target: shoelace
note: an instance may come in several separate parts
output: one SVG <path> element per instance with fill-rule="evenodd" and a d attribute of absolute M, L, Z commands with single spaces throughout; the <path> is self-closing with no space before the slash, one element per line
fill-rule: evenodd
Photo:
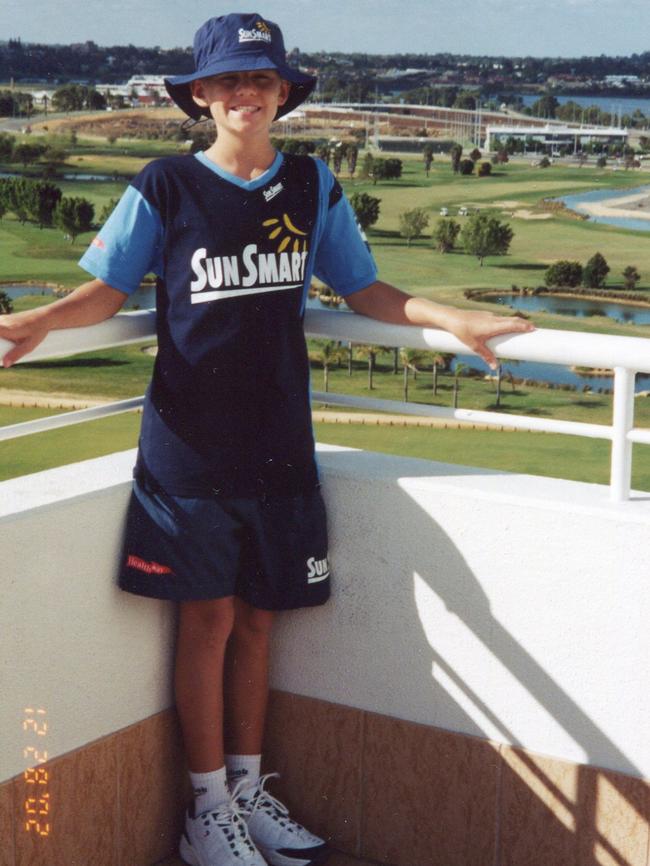
<path fill-rule="evenodd" d="M 257 853 L 248 833 L 247 826 L 243 816 L 243 812 L 238 805 L 238 798 L 244 785 L 240 782 L 234 789 L 231 801 L 223 804 L 214 810 L 209 810 L 198 818 L 207 828 L 213 821 L 225 835 L 232 850 L 240 856 Z"/>
<path fill-rule="evenodd" d="M 290 832 L 295 834 L 302 838 L 307 838 L 307 831 L 298 823 L 291 818 L 287 807 L 264 788 L 269 779 L 280 777 L 278 772 L 264 774 L 260 778 L 254 794 L 249 798 L 241 798 L 237 801 L 241 814 L 250 819 L 258 810 L 266 812 Z M 233 793 L 233 799 L 236 800 L 240 792 L 240 782 Z"/>

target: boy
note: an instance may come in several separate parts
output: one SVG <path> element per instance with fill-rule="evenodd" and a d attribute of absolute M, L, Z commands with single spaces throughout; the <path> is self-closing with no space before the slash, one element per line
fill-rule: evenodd
<path fill-rule="evenodd" d="M 307 99 L 316 80 L 286 65 L 282 36 L 277 26 L 258 15 L 233 14 L 209 20 L 197 32 L 194 45 L 196 72 L 167 80 L 169 94 L 190 117 L 212 116 L 217 128 L 216 142 L 204 153 L 154 161 L 135 178 L 111 217 L 79 263 L 96 278 L 55 304 L 2 319 L 0 334 L 17 344 L 3 359 L 6 367 L 35 347 L 50 329 L 90 324 L 115 314 L 148 271 L 157 273 L 158 356 L 145 404 L 133 492 L 129 508 L 120 585 L 126 591 L 180 602 L 174 689 L 195 797 L 179 849 L 190 866 L 314 866 L 328 855 L 326 844 L 292 820 L 284 806 L 265 790 L 267 776 L 260 777 L 260 756 L 267 695 L 268 644 L 274 611 L 323 604 L 329 596 L 329 572 L 308 570 L 308 562 L 327 560 L 325 518 L 315 463 L 309 401 L 309 368 L 302 325 L 306 291 L 314 272 L 341 293 L 354 311 L 390 322 L 446 328 L 492 365 L 496 361 L 485 340 L 495 335 L 532 329 L 525 321 L 477 312 L 462 312 L 407 295 L 377 279 L 375 266 L 340 187 L 323 163 L 309 158 L 275 153 L 268 137 L 272 121 Z"/>

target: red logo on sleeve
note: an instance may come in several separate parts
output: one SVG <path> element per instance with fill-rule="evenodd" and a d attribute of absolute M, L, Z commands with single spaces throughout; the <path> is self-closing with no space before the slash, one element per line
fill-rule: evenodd
<path fill-rule="evenodd" d="M 97 236 L 92 240 L 91 245 L 103 250 L 107 248 L 103 240 L 98 236 Z"/>

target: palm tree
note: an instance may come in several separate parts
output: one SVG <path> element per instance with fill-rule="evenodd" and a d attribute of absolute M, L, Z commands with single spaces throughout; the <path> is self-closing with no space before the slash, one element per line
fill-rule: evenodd
<path fill-rule="evenodd" d="M 404 373 L 404 402 L 408 402 L 408 376 L 409 370 L 413 371 L 415 379 L 417 372 L 417 364 L 422 362 L 423 357 L 423 353 L 419 350 L 408 348 L 403 348 L 399 351 Z"/>
<path fill-rule="evenodd" d="M 466 367 L 466 364 L 460 362 L 456 362 L 454 369 L 454 375 L 453 398 L 453 407 L 454 409 L 458 408 L 459 378 L 460 375 Z"/>
<path fill-rule="evenodd" d="M 500 406 L 501 393 L 502 371 L 502 364 L 498 362 L 496 373 L 496 402 L 495 404 L 498 409 Z"/>
<path fill-rule="evenodd" d="M 432 362 L 433 390 L 433 396 L 437 397 L 438 377 L 438 368 L 439 366 L 446 369 L 453 357 L 452 354 L 435 351 L 430 353 L 429 352 Z"/>
<path fill-rule="evenodd" d="M 336 363 L 340 355 L 340 344 L 335 341 L 318 341 L 317 345 L 316 360 L 320 361 L 323 367 L 323 379 L 324 391 L 328 393 L 329 385 L 329 369 L 332 364 Z"/>
<path fill-rule="evenodd" d="M 356 352 L 358 357 L 367 359 L 368 363 L 368 390 L 374 390 L 373 377 L 376 357 L 381 348 L 373 345 L 358 345 Z"/>

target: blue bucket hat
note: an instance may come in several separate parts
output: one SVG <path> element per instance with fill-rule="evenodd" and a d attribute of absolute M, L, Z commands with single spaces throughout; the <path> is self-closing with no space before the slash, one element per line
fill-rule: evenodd
<path fill-rule="evenodd" d="M 191 81 L 222 73 L 275 68 L 281 77 L 292 84 L 286 104 L 278 107 L 276 119 L 290 112 L 308 97 L 316 85 L 316 78 L 298 71 L 287 64 L 283 38 L 279 26 L 255 13 L 233 13 L 209 19 L 199 28 L 194 39 L 194 56 L 196 71 L 190 74 L 165 78 L 165 86 L 172 100 L 192 119 L 199 120 L 204 116 L 210 116 L 208 109 L 199 106 L 192 100 Z"/>

